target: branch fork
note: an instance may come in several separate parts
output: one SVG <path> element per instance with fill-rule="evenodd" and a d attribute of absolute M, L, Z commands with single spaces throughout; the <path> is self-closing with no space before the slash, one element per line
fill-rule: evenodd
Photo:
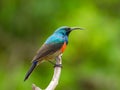
<path fill-rule="evenodd" d="M 59 55 L 56 59 L 56 63 L 57 67 L 56 65 L 54 68 L 54 73 L 52 79 L 46 89 L 42 89 L 38 87 L 34 84 L 32 86 L 32 90 L 54 90 L 58 84 L 58 82 L 60 77 L 61 71 L 61 66 L 58 66 L 58 65 L 62 65 L 62 57 L 61 59 L 62 55 L 63 54 Z"/>

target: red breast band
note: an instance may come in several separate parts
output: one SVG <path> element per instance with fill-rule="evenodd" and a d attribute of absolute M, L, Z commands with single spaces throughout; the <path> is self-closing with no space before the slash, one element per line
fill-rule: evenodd
<path fill-rule="evenodd" d="M 66 47 L 66 43 L 65 41 L 60 51 L 63 53 Z"/>

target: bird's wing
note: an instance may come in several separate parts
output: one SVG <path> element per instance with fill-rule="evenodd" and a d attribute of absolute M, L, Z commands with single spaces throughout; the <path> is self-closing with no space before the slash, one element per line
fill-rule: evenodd
<path fill-rule="evenodd" d="M 38 50 L 37 54 L 33 59 L 32 61 L 37 61 L 38 59 L 38 61 L 42 58 L 43 58 L 48 55 L 50 55 L 59 50 L 60 48 L 61 50 L 61 46 L 62 47 L 64 43 L 54 43 L 50 44 L 43 44 L 41 48 Z"/>

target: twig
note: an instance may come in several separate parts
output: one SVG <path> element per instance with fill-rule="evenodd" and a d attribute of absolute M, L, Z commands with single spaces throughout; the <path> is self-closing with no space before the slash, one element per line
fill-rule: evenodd
<path fill-rule="evenodd" d="M 46 89 L 42 89 L 45 90 L 54 90 L 58 84 L 59 79 L 61 72 L 61 67 L 56 67 L 55 66 L 54 71 L 53 77 Z M 63 54 L 59 55 L 56 59 L 56 65 L 62 65 L 62 57 L 61 59 L 62 55 Z M 41 89 L 34 84 L 32 86 L 32 90 L 43 90 Z"/>

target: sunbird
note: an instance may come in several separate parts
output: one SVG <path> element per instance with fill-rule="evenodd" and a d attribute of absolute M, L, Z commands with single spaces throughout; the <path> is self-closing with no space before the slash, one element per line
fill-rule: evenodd
<path fill-rule="evenodd" d="M 78 27 L 73 27 L 63 26 L 61 27 L 56 30 L 55 31 L 49 38 L 48 36 L 48 38 L 45 42 L 40 48 L 37 53 L 35 57 L 33 58 L 31 67 L 30 68 L 26 74 L 24 80 L 24 81 L 27 80 L 30 75 L 37 65 L 39 65 L 41 62 L 47 60 L 45 61 L 50 61 L 56 59 L 56 57 L 57 57 L 64 52 L 65 49 L 68 43 L 68 37 L 71 31 L 76 30 L 84 30 L 84 28 Z"/>

